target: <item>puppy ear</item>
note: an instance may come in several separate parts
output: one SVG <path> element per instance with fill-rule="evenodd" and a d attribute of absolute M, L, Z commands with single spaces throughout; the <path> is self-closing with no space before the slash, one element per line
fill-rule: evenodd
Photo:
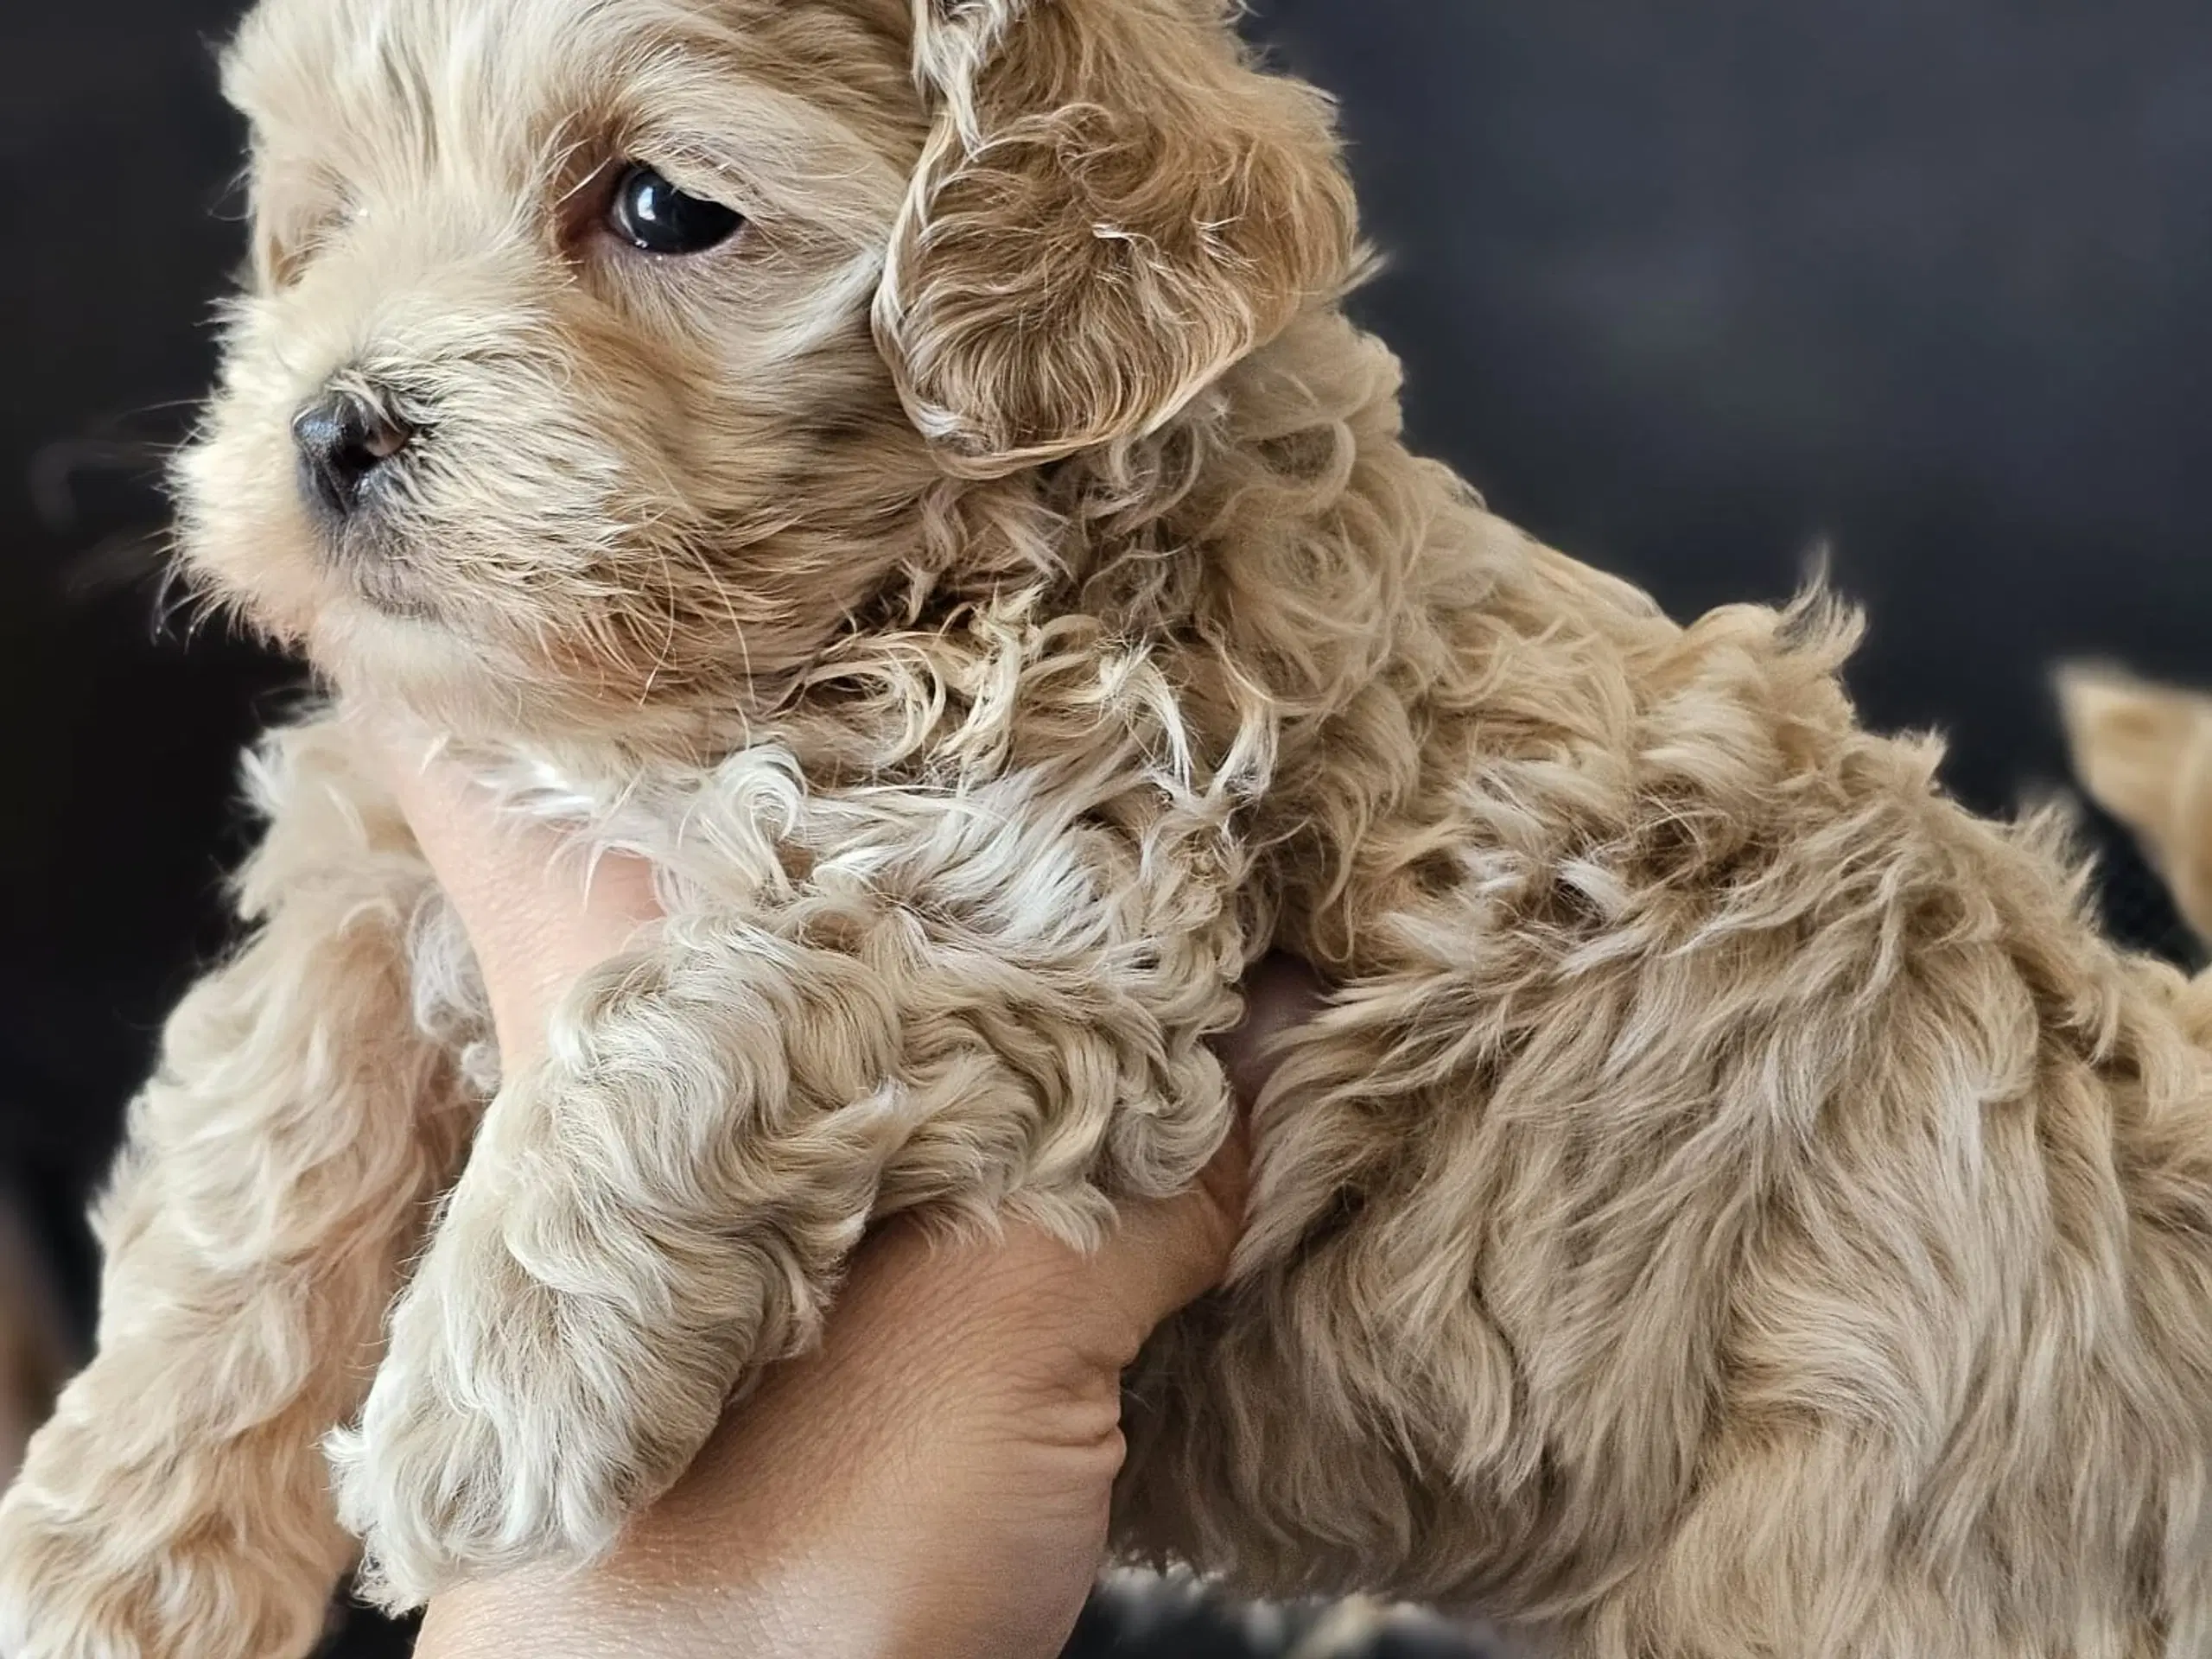
<path fill-rule="evenodd" d="M 1357 262 L 1356 212 L 1327 99 L 1307 86 L 1257 72 L 1236 36 L 1227 0 L 916 0 L 915 71 L 938 115 L 895 231 L 874 313 L 875 334 L 912 419 L 957 471 L 989 477 L 1160 429 L 1236 360 L 1281 330 L 1309 296 L 1334 295 Z"/>
<path fill-rule="evenodd" d="M 2201 937 L 2212 940 L 2212 697 L 2148 684 L 2107 670 L 2077 666 L 2061 671 L 2056 685 L 2077 777 L 2089 797 L 2133 832 L 2171 887 L 2184 917 Z"/>

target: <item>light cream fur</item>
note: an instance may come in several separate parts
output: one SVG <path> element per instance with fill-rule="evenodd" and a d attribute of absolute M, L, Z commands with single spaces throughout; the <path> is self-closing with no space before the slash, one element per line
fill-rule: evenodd
<path fill-rule="evenodd" d="M 1234 1021 L 1241 970 L 1270 947 L 1301 952 L 1340 983 L 1258 1110 L 1258 1180 L 1234 1282 L 1160 1333 L 1132 1375 L 1118 1542 L 1271 1593 L 1355 1589 L 1494 1610 L 1595 1659 L 2138 1659 L 2212 1651 L 2212 1012 L 2181 978 L 2100 939 L 2053 834 L 1978 821 L 1939 792 L 1935 747 L 1861 731 L 1836 680 L 1850 625 L 1824 601 L 1671 622 L 1630 588 L 1531 542 L 1401 442 L 1397 365 L 1338 309 L 1363 263 L 1326 103 L 1251 64 L 1212 0 L 265 0 L 229 60 L 254 136 L 255 276 L 232 313 L 223 385 L 181 474 L 187 559 L 200 582 L 322 668 L 334 703 L 272 741 L 257 776 L 270 835 L 242 889 L 257 931 L 179 1011 L 105 1212 L 110 1253 L 103 1343 L 0 1513 L 0 1650 L 15 1659 L 283 1659 L 304 1651 L 355 1530 L 391 1604 L 517 1561 L 587 1556 L 666 1483 L 760 1366 L 810 1343 L 868 1220 L 921 1208 L 958 1224 L 1016 1213 L 1089 1238 L 1122 1198 L 1179 1188 L 1223 1141 L 1231 1107 L 1205 1039 Z M 410 707 L 523 811 L 656 862 L 670 918 L 569 1000 L 543 1066 L 500 1078 L 463 943 L 388 804 L 356 765 L 348 703 L 367 694 Z M 287 423 L 333 381 L 388 402 L 422 431 L 365 527 L 334 542 L 301 504 Z M 634 156 L 747 213 L 744 236 L 714 253 L 656 262 L 599 229 L 613 169 Z"/>

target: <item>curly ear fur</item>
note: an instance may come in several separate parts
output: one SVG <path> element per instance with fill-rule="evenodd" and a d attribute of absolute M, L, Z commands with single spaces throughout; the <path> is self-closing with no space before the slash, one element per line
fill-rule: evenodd
<path fill-rule="evenodd" d="M 1335 297 L 1357 264 L 1356 209 L 1326 98 L 1306 85 L 1257 72 L 1226 24 L 1225 0 L 916 0 L 915 71 L 938 112 L 894 234 L 874 313 L 876 336 L 912 417 L 957 472 L 990 477 L 1158 430 L 1234 362 L 1277 334 L 1310 297 Z"/>
<path fill-rule="evenodd" d="M 2118 672 L 2079 666 L 2062 671 L 2057 687 L 2075 768 L 2085 792 L 2133 832 L 2171 889 L 2177 906 L 2198 937 L 2212 941 L 2212 696 L 2145 683 Z"/>

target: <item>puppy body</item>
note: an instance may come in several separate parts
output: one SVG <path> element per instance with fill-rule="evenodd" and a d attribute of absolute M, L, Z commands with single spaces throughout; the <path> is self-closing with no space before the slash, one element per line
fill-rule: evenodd
<path fill-rule="evenodd" d="M 110 1259 L 103 1341 L 0 1512 L 0 1647 L 10 1655 L 271 1659 L 306 1649 L 354 1531 L 385 1598 L 408 1605 L 474 1572 L 590 1553 L 677 1473 L 758 1367 L 810 1342 L 864 1224 L 901 1209 L 1095 1236 L 1117 1200 L 1181 1187 L 1222 1143 L 1231 1106 L 1205 1039 L 1233 1023 L 1242 970 L 1273 947 L 1304 954 L 1344 988 L 1296 1043 L 1259 1111 L 1253 1210 L 1233 1282 L 1159 1334 L 1132 1375 L 1117 1540 L 1268 1592 L 1362 1589 L 1503 1612 L 1593 1656 L 2196 1655 L 2212 1648 L 2205 1497 L 2212 1440 L 2212 1020 L 2182 980 L 2099 939 L 2050 835 L 1977 822 L 1937 792 L 1933 749 L 1859 731 L 1834 677 L 1850 630 L 1821 602 L 1671 623 L 1638 593 L 1523 537 L 1401 442 L 1396 366 L 1335 308 L 1361 261 L 1325 107 L 1246 63 L 1217 11 L 1194 0 L 904 4 L 394 0 L 362 18 L 270 0 L 234 54 L 234 90 L 257 123 L 257 271 L 184 496 L 194 563 L 332 678 L 333 709 L 271 741 L 257 774 L 270 836 L 240 888 L 256 937 L 179 1010 L 104 1217 Z M 571 999 L 542 1067 L 502 1078 L 461 931 L 359 753 L 353 702 L 401 702 L 449 735 L 512 806 L 654 861 L 670 918 Z M 416 436 L 370 510 L 333 526 L 301 505 L 286 430 L 296 406 L 333 383 L 386 406 Z M 745 238 L 691 262 L 636 260 L 596 235 L 606 181 L 636 155 L 745 207 Z"/>

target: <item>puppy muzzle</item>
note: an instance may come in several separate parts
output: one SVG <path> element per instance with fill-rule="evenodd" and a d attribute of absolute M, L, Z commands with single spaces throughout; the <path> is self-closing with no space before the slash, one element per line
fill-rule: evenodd
<path fill-rule="evenodd" d="M 361 511 L 379 480 L 415 439 L 414 428 L 356 391 L 333 389 L 305 406 L 295 417 L 291 429 L 299 456 L 302 487 L 313 506 L 335 522 L 347 522 Z"/>

